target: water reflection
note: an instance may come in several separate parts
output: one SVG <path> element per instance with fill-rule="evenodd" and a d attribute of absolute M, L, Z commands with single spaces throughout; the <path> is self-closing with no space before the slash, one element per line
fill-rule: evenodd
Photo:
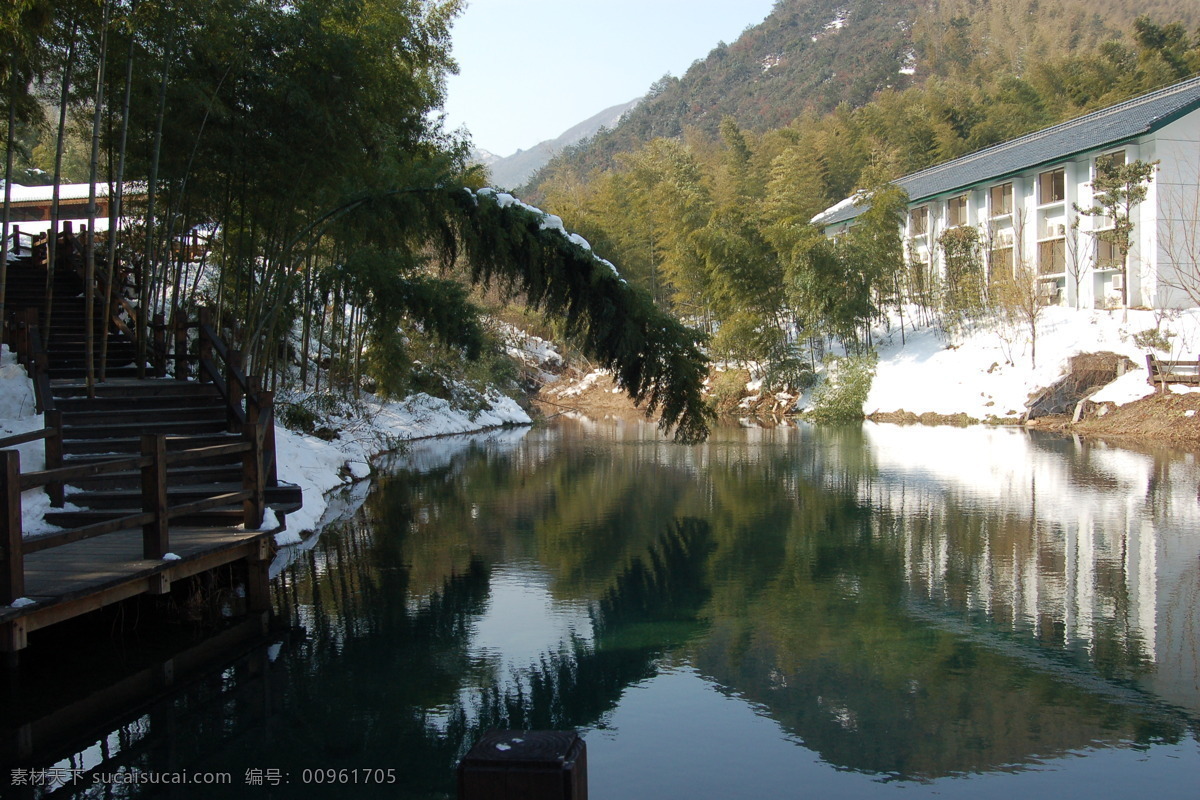
<path fill-rule="evenodd" d="M 677 448 L 641 426 L 582 422 L 536 431 L 514 447 L 478 448 L 410 472 L 402 462 L 366 503 L 377 553 L 388 552 L 405 575 L 407 604 L 421 608 L 474 563 L 491 565 L 487 600 L 456 630 L 463 638 L 456 690 L 436 704 L 437 731 L 450 737 L 454 718 L 469 732 L 494 725 L 604 728 L 670 664 L 687 664 L 715 688 L 748 703 L 827 764 L 878 776 L 915 780 L 1015 769 L 1088 747 L 1190 742 L 1198 713 L 1197 616 L 1196 465 L 1189 455 L 1133 452 L 1004 430 L 868 427 L 818 430 L 804 427 L 723 431 L 702 447 Z M 352 613 L 373 615 L 368 603 Z"/>
<path fill-rule="evenodd" d="M 968 796 L 1063 795 L 1063 782 L 1101 797 L 1151 789 L 1162 797 L 1189 796 L 1200 764 L 1200 544 L 1196 490 L 1200 472 L 1191 454 L 1132 451 L 1009 430 L 870 426 L 840 429 L 792 427 L 719 430 L 707 444 L 685 448 L 661 440 L 649 426 L 565 420 L 546 428 L 424 445 L 391 463 L 354 518 L 330 529 L 280 570 L 275 586 L 280 618 L 304 634 L 272 666 L 269 722 L 210 739 L 192 767 L 242 771 L 269 766 L 298 776 L 304 768 L 396 767 L 403 775 L 402 787 L 358 787 L 366 796 L 443 797 L 453 793 L 452 764 L 489 727 L 583 728 L 588 739 L 594 797 L 782 796 L 865 797 L 906 789 Z M 289 796 L 320 794 L 319 787 L 290 787 Z"/>

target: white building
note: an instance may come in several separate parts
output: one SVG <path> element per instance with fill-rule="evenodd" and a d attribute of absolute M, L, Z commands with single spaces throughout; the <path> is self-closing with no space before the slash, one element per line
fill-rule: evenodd
<path fill-rule="evenodd" d="M 1200 77 L 1134 99 L 907 176 L 895 182 L 909 193 L 910 203 L 905 235 L 910 262 L 945 273 L 938 238 L 949 228 L 968 224 L 978 229 L 984 265 L 991 279 L 1024 263 L 1036 272 L 1040 292 L 1047 302 L 1098 308 L 1121 306 L 1123 298 L 1130 307 L 1184 307 L 1200 305 Z M 1112 219 L 1078 213 L 1094 205 L 1092 184 L 1101 158 L 1158 163 L 1145 200 L 1132 209 L 1133 243 L 1123 272 L 1119 250 L 1096 233 L 1113 225 Z M 864 207 L 843 201 L 812 220 L 831 236 L 847 230 Z"/>

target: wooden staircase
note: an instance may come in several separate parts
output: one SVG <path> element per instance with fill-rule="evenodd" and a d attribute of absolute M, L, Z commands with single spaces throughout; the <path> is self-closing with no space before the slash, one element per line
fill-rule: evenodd
<path fill-rule="evenodd" d="M 130 321 L 97 322 L 94 330 L 95 374 L 100 375 L 103 334 L 107 333 L 107 357 L 103 381 L 97 381 L 90 393 L 86 380 L 85 343 L 86 336 L 84 282 L 70 262 L 78 254 L 78 244 L 67 235 L 59 249 L 63 256 L 55 270 L 51 316 L 43 364 L 50 396 L 39 400 L 45 407 L 61 414 L 61 454 L 63 467 L 80 466 L 139 454 L 144 433 L 165 433 L 167 451 L 241 442 L 240 425 L 246 414 L 226 396 L 235 381 L 209 382 L 153 376 L 165 371 L 165 359 L 156 367 L 136 365 L 137 345 L 125 332 L 137 327 Z M 66 490 L 67 507 L 50 511 L 45 520 L 62 528 L 77 528 L 138 513 L 143 506 L 141 471 L 131 470 L 78 478 Z M 243 484 L 243 457 L 233 454 L 206 458 L 197 463 L 170 467 L 167 473 L 167 501 L 171 506 L 240 490 Z M 24 322 L 10 327 L 26 330 L 45 318 L 46 275 L 44 250 L 33 249 L 8 262 L 6 312 L 15 312 Z M 172 525 L 230 527 L 242 523 L 242 504 L 202 510 L 173 520 Z M 300 487 L 271 479 L 265 489 L 266 502 L 282 524 L 284 515 L 302 506 Z M 102 316 L 103 300 L 95 300 L 96 318 Z M 265 456 L 274 461 L 273 445 Z M 275 475 L 273 462 L 265 473 Z"/>

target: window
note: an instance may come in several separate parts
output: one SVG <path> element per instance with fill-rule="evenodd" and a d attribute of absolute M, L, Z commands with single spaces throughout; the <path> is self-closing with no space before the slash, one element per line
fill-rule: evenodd
<path fill-rule="evenodd" d="M 1124 166 L 1127 162 L 1125 150 L 1120 150 L 1098 156 L 1095 160 L 1095 174 L 1098 175 L 1105 166 Z"/>
<path fill-rule="evenodd" d="M 991 187 L 989 194 L 990 214 L 992 218 L 1011 214 L 1013 210 L 1013 187 L 1012 183 L 1006 183 Z"/>
<path fill-rule="evenodd" d="M 989 276 L 991 281 L 995 282 L 1003 278 L 1012 276 L 1014 271 L 1013 264 L 1013 248 L 1011 244 L 998 243 L 989 250 Z"/>
<path fill-rule="evenodd" d="M 967 207 L 967 195 L 965 194 L 947 200 L 947 221 L 948 227 L 952 227 L 967 224 L 968 220 Z"/>
<path fill-rule="evenodd" d="M 928 231 L 929 211 L 928 206 L 921 206 L 910 210 L 909 226 L 910 236 L 918 236 L 926 234 Z"/>
<path fill-rule="evenodd" d="M 1119 268 L 1121 264 L 1120 250 L 1115 243 L 1096 236 L 1096 269 L 1112 269 Z"/>
<path fill-rule="evenodd" d="M 1038 274 L 1045 275 L 1064 273 L 1066 264 L 1065 255 L 1065 242 L 1062 238 L 1038 243 Z"/>
<path fill-rule="evenodd" d="M 1043 205 L 1065 201 L 1065 172 L 1060 168 L 1039 174 L 1038 180 L 1039 194 L 1039 203 Z"/>
<path fill-rule="evenodd" d="M 1012 276 L 1014 272 L 1014 232 L 1010 230 L 1001 230 L 993 233 L 990 239 L 988 253 L 989 278 L 993 281 Z"/>

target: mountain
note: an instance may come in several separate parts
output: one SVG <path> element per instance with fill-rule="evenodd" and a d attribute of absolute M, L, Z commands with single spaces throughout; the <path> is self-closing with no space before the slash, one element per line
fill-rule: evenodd
<path fill-rule="evenodd" d="M 554 139 L 543 141 L 526 150 L 519 150 L 511 156 L 500 157 L 482 150 L 477 151 L 476 161 L 488 168 L 493 186 L 504 188 L 515 188 L 522 185 L 555 156 L 566 148 L 594 136 L 602 130 L 614 127 L 628 111 L 638 105 L 641 98 L 608 108 L 569 129 Z"/>
<path fill-rule="evenodd" d="M 975 82 L 981 71 L 1019 73 L 1027 60 L 1063 57 L 1093 49 L 1131 29 L 1135 16 L 1145 13 L 1159 22 L 1178 22 L 1190 29 L 1200 23 L 1200 5 L 1193 0 L 1142 0 L 1134 5 L 1125 0 L 779 0 L 765 21 L 749 28 L 732 44 L 719 43 L 705 58 L 697 60 L 680 79 L 668 75 L 654 84 L 643 101 L 623 117 L 618 125 L 563 153 L 530 182 L 528 194 L 535 203 L 541 196 L 540 186 L 559 166 L 580 176 L 612 167 L 616 154 L 633 151 L 655 137 L 679 138 L 688 130 L 714 140 L 723 117 L 732 117 L 742 130 L 758 133 L 778 129 L 805 115 L 821 116 L 842 108 L 860 108 L 886 89 L 901 89 L 951 77 Z"/>

